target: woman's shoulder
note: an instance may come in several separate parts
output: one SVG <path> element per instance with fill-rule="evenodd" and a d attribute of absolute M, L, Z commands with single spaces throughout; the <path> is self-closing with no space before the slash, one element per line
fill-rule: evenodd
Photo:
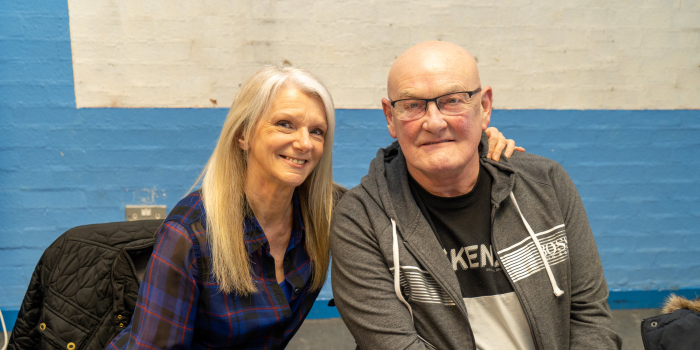
<path fill-rule="evenodd" d="M 167 239 L 177 239 L 184 238 L 190 243 L 191 247 L 200 246 L 199 250 L 202 251 L 202 247 L 207 247 L 207 232 L 205 228 L 206 220 L 204 212 L 204 208 L 200 191 L 194 191 L 181 199 L 170 212 L 161 227 L 159 234 Z"/>
<path fill-rule="evenodd" d="M 180 200 L 170 212 L 165 221 L 175 222 L 187 227 L 195 223 L 202 223 L 206 221 L 205 218 L 204 207 L 200 189 L 189 194 Z"/>

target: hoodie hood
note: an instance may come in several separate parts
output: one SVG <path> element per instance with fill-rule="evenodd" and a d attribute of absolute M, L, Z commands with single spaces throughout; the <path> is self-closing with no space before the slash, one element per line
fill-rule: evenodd
<path fill-rule="evenodd" d="M 415 228 L 418 218 L 422 215 L 412 196 L 409 185 L 406 161 L 398 141 L 394 141 L 390 146 L 378 150 L 375 158 L 371 161 L 368 174 L 362 178 L 361 185 L 378 205 L 382 208 L 388 217 L 395 218 L 400 230 L 405 237 L 413 232 L 408 228 Z M 513 176 L 514 172 L 506 157 L 502 157 L 500 161 L 496 162 L 487 158 L 487 152 L 488 138 L 483 131 L 479 147 L 479 154 L 480 162 L 486 169 L 494 180 L 492 186 L 492 203 L 496 205 L 506 199 L 511 191 L 515 181 Z"/>

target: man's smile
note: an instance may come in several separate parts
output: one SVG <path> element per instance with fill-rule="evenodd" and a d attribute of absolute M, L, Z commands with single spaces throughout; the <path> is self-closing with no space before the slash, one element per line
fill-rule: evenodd
<path fill-rule="evenodd" d="M 423 146 L 429 145 L 433 145 L 442 143 L 451 142 L 455 140 L 441 140 L 439 141 L 434 141 L 423 143 Z"/>

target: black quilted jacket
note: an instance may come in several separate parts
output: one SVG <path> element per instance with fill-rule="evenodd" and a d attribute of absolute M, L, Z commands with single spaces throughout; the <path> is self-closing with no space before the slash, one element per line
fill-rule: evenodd
<path fill-rule="evenodd" d="M 114 336 L 129 323 L 133 312 L 140 282 L 154 243 L 154 235 L 162 220 L 121 222 L 76 227 L 64 233 L 46 249 L 35 269 L 9 341 L 9 350 L 65 349 L 70 350 L 93 349 L 104 349 Z"/>

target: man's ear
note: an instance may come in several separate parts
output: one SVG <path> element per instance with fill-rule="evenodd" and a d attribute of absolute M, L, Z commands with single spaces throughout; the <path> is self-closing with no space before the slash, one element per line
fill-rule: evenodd
<path fill-rule="evenodd" d="M 482 118 L 482 131 L 484 131 L 489 127 L 492 109 L 493 96 L 492 98 L 492 88 L 489 86 L 485 86 L 482 90 L 481 94 L 482 96 L 481 100 Z"/>
<path fill-rule="evenodd" d="M 395 127 L 392 115 L 391 107 L 391 103 L 388 99 L 384 98 L 382 98 L 382 106 L 385 117 L 387 122 L 387 126 L 390 134 L 394 139 L 396 138 L 396 134 Z"/>

